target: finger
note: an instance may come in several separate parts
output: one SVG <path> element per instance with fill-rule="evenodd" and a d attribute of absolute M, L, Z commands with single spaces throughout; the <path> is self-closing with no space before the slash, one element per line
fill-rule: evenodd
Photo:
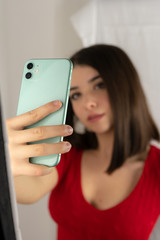
<path fill-rule="evenodd" d="M 29 142 L 38 141 L 54 137 L 61 136 L 67 136 L 72 134 L 73 132 L 73 128 L 68 125 L 58 125 L 56 126 L 42 126 L 25 130 L 19 131 L 17 131 L 15 135 L 13 132 L 13 141 L 16 143 L 25 143 Z"/>
<path fill-rule="evenodd" d="M 47 167 L 42 165 L 32 164 L 28 162 L 28 163 L 25 162 L 24 164 L 20 164 L 16 169 L 16 175 L 18 176 L 22 175 L 22 171 L 23 173 L 23 175 L 28 176 L 42 176 L 50 174 L 52 171 L 53 173 L 54 167 Z"/>
<path fill-rule="evenodd" d="M 33 110 L 23 114 L 7 120 L 8 123 L 11 128 L 16 129 L 22 129 L 27 126 L 31 125 L 39 121 L 50 114 L 54 112 L 55 112 L 61 108 L 62 104 L 59 100 L 48 103 Z"/>
<path fill-rule="evenodd" d="M 43 143 L 39 144 L 23 145 L 16 148 L 15 156 L 18 156 L 19 159 L 29 158 L 33 157 L 44 156 L 55 154 L 63 153 L 68 152 L 71 148 L 71 144 L 68 142 L 61 142 L 59 143 Z"/>

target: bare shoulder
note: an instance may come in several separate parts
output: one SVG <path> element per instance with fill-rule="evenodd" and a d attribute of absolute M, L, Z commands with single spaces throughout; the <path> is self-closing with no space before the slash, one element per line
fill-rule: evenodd
<path fill-rule="evenodd" d="M 160 153 L 160 142 L 153 140 L 150 142 L 150 145 L 156 148 L 158 152 L 159 151 Z"/>

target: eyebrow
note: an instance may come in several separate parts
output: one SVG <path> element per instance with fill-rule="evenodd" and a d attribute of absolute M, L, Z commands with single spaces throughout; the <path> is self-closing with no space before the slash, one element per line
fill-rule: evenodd
<path fill-rule="evenodd" d="M 89 84 L 91 82 L 93 82 L 102 76 L 98 75 L 88 80 Z M 78 89 L 78 86 L 73 86 L 75 87 L 71 87 L 70 90 L 70 91 Z"/>

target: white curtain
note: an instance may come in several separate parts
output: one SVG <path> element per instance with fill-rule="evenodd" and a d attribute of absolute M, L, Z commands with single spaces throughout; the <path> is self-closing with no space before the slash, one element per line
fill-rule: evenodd
<path fill-rule="evenodd" d="M 72 24 L 80 37 L 84 46 L 88 46 L 97 43 L 105 43 L 117 45 L 126 51 L 131 58 L 137 68 L 142 81 L 143 86 L 148 98 L 152 113 L 160 129 L 160 103 L 159 99 L 160 87 L 160 63 L 159 59 L 160 53 L 160 0 L 124 0 L 92 0 L 83 8 L 72 16 Z"/>
<path fill-rule="evenodd" d="M 131 58 L 135 65 L 139 73 L 143 87 L 145 91 L 152 114 L 159 128 L 160 128 L 160 103 L 159 99 L 160 91 L 160 0 L 97 0 L 93 0 L 88 2 L 85 6 L 73 15 L 71 19 L 72 23 L 84 46 L 88 46 L 97 43 L 104 43 L 116 45 L 125 50 Z M 160 240 L 160 220 L 159 220 L 150 238 L 152 240 Z"/>

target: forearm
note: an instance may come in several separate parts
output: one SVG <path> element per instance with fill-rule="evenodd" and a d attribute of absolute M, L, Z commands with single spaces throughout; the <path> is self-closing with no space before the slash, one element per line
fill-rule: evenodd
<path fill-rule="evenodd" d="M 21 176 L 17 176 L 19 177 L 15 177 L 14 180 L 16 194 L 17 202 L 19 203 L 26 204 L 30 204 L 38 201 L 45 194 L 43 190 L 42 192 L 41 183 L 40 177 L 35 177 Z"/>
<path fill-rule="evenodd" d="M 56 168 L 52 168 L 52 172 L 50 174 L 43 176 L 33 177 L 31 176 L 20 176 L 14 177 L 14 181 L 16 194 L 17 202 L 19 203 L 26 204 L 30 204 L 34 203 L 38 201 L 55 187 L 58 181 L 58 174 Z"/>
<path fill-rule="evenodd" d="M 59 110 L 62 105 L 61 103 L 55 105 L 54 102 L 51 102 L 31 111 L 7 120 L 7 124 L 8 140 L 9 138 L 8 145 L 10 154 L 11 164 L 11 168 L 14 178 L 17 201 L 20 203 L 28 204 L 33 203 L 39 200 L 52 189 L 54 188 L 58 181 L 58 174 L 56 168 L 52 168 L 42 165 L 31 164 L 29 159 L 33 157 L 38 157 L 68 152 L 72 146 L 68 142 L 50 143 L 28 144 L 36 141 L 38 142 L 50 138 L 60 136 L 64 137 L 72 134 L 73 129 L 67 125 L 63 125 L 43 126 L 32 128 L 26 129 L 25 127 L 33 124 L 41 120 L 50 114 L 55 112 Z"/>

